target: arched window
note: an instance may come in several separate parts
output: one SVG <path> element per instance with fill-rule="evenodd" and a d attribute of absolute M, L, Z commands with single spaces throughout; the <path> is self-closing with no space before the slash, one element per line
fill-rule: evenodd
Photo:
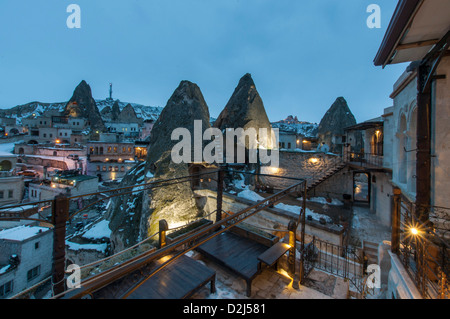
<path fill-rule="evenodd" d="M 372 136 L 371 143 L 371 152 L 373 155 L 382 156 L 383 156 L 383 133 L 381 129 L 377 129 Z"/>
<path fill-rule="evenodd" d="M 6 160 L 5 160 L 1 162 L 0 163 L 0 171 L 10 171 L 12 168 L 12 163 L 10 161 Z"/>
<path fill-rule="evenodd" d="M 400 183 L 406 184 L 407 176 L 407 154 L 405 150 L 407 145 L 407 134 L 406 136 L 407 124 L 406 117 L 403 113 L 400 118 L 398 133 L 398 148 L 397 153 L 398 159 L 397 157 L 398 167 L 398 178 Z"/>

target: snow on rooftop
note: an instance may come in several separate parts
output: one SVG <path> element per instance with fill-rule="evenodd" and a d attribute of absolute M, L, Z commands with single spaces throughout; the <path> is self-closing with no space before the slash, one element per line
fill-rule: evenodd
<path fill-rule="evenodd" d="M 72 250 L 94 250 L 102 252 L 106 251 L 107 245 L 106 243 L 102 244 L 80 244 L 68 241 L 66 241 L 66 245 Z"/>
<path fill-rule="evenodd" d="M 32 237 L 42 232 L 45 232 L 49 230 L 49 228 L 43 227 L 32 226 L 28 226 L 22 225 L 24 226 L 20 226 L 3 230 L 4 231 L 0 231 L 0 239 L 19 241 L 23 241 Z"/>
<path fill-rule="evenodd" d="M 82 237 L 89 239 L 93 239 L 110 238 L 111 232 L 111 231 L 109 227 L 109 221 L 105 220 L 102 220 L 96 224 L 82 235 Z"/>
<path fill-rule="evenodd" d="M 0 146 L 0 156 L 12 156 L 14 151 L 15 144 L 19 144 L 24 141 L 17 141 L 19 142 L 7 143 L 1 143 Z"/>

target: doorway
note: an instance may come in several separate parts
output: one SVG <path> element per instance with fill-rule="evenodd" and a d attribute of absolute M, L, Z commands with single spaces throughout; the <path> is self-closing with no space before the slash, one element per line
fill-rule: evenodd
<path fill-rule="evenodd" d="M 353 198 L 355 202 L 371 203 L 370 202 L 370 174 L 366 172 L 355 172 L 353 176 Z"/>

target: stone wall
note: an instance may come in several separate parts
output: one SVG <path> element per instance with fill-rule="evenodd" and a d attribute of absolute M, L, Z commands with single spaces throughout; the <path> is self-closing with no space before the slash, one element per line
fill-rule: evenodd
<path fill-rule="evenodd" d="M 442 207 L 448 209 L 435 209 L 436 213 L 432 213 L 430 219 L 435 225 L 440 234 L 450 239 L 450 198 L 449 194 L 450 184 L 450 129 L 449 125 L 450 119 L 450 90 L 448 89 L 450 85 L 450 57 L 444 57 L 441 62 L 436 73 L 440 75 L 447 75 L 444 79 L 436 80 L 434 87 L 436 96 L 432 98 L 434 105 L 432 105 L 432 126 L 434 130 L 432 133 L 432 177 L 432 205 Z"/>
<path fill-rule="evenodd" d="M 280 163 L 279 168 L 269 167 L 261 167 L 261 174 L 268 174 L 286 177 L 291 177 L 305 179 L 307 180 L 309 184 L 320 176 L 326 171 L 332 168 L 339 159 L 338 155 L 329 154 L 318 152 L 284 151 L 279 151 L 279 157 Z M 260 181 L 277 189 L 282 189 L 295 183 L 295 181 L 291 181 L 284 179 L 262 177 Z"/>
<path fill-rule="evenodd" d="M 288 233 L 281 230 L 287 230 L 287 226 L 291 220 L 297 221 L 299 216 L 291 212 L 275 208 L 267 208 L 246 220 L 245 222 L 272 234 L 282 238 Z M 344 227 L 339 225 L 331 224 L 323 225 L 316 221 L 311 221 L 307 220 L 305 227 L 305 242 L 311 242 L 313 236 L 336 245 L 343 245 L 344 241 Z M 216 210 L 217 201 L 216 192 L 208 190 L 196 190 L 195 193 L 200 197 L 196 198 L 198 207 L 207 215 Z M 236 213 L 256 203 L 254 202 L 228 194 L 224 194 L 223 199 L 222 207 L 224 211 Z M 297 238 L 301 237 L 301 227 L 299 226 L 297 232 Z M 208 217 L 215 222 L 215 213 Z"/>

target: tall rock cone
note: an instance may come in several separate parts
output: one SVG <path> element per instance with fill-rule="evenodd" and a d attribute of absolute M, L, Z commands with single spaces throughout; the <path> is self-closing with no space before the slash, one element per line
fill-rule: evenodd
<path fill-rule="evenodd" d="M 91 130 L 95 131 L 96 130 L 103 131 L 105 128 L 105 126 L 95 101 L 92 96 L 92 92 L 90 87 L 83 79 L 74 91 L 73 95 L 67 104 L 65 108 L 65 114 L 72 117 L 83 117 L 88 119 Z"/>
<path fill-rule="evenodd" d="M 161 219 L 165 219 L 171 228 L 185 224 L 189 221 L 195 219 L 199 214 L 190 183 L 180 183 L 153 189 L 143 189 L 138 186 L 133 188 L 133 194 L 118 197 L 113 201 L 107 214 L 112 232 L 111 240 L 114 251 L 119 251 L 142 240 L 158 232 L 158 224 Z M 185 176 L 189 176 L 189 164 L 183 162 L 178 164 L 172 160 L 171 153 L 174 146 L 180 142 L 171 140 L 172 132 L 176 129 L 187 129 L 193 136 L 194 126 L 194 121 L 198 120 L 202 127 L 202 138 L 204 130 L 211 127 L 208 107 L 198 86 L 188 81 L 182 81 L 167 103 L 153 129 L 149 144 L 147 161 L 140 164 L 127 173 L 122 182 L 121 187 L 133 186 L 153 181 Z"/>
<path fill-rule="evenodd" d="M 254 82 L 250 74 L 246 73 L 240 80 L 227 104 L 214 123 L 214 127 L 218 128 L 223 131 L 227 129 L 234 129 L 241 128 L 245 130 L 251 128 L 255 129 L 257 137 L 257 144 L 265 148 L 271 149 L 275 147 L 274 142 L 270 139 L 272 127 L 269 120 L 262 100 L 257 90 Z M 267 136 L 260 136 L 259 131 L 261 129 L 267 129 Z M 247 139 L 243 142 L 248 150 L 249 147 L 249 142 Z"/>
<path fill-rule="evenodd" d="M 340 141 L 342 141 L 342 137 L 345 133 L 344 128 L 357 124 L 356 120 L 349 107 L 346 100 L 342 97 L 338 97 L 326 113 L 319 124 L 318 131 L 319 143 L 323 143 L 327 144 L 332 152 L 340 153 L 342 150 L 342 146 Z"/>
<path fill-rule="evenodd" d="M 120 111 L 119 100 L 116 100 L 113 105 L 111 109 L 111 120 L 113 121 L 117 121 L 119 119 Z"/>

